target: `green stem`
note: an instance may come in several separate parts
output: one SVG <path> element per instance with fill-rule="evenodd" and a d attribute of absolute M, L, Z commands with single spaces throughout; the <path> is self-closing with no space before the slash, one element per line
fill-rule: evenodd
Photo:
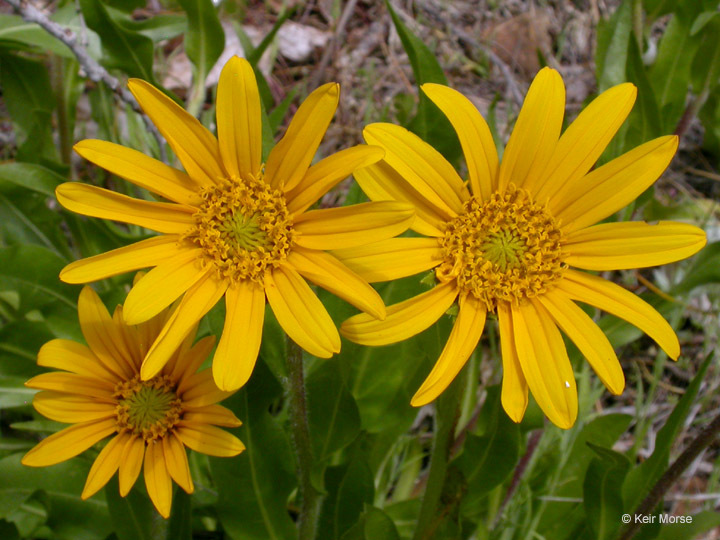
<path fill-rule="evenodd" d="M 302 349 L 288 337 L 287 342 L 287 366 L 288 378 L 287 391 L 289 399 L 289 413 L 291 428 L 291 434 L 294 445 L 299 483 L 299 494 L 301 501 L 301 508 L 298 520 L 298 540 L 314 540 L 317 532 L 317 524 L 322 500 L 321 495 L 312 484 L 313 457 L 308 423 L 303 364 Z"/>
<path fill-rule="evenodd" d="M 428 540 L 435 537 L 435 532 L 442 522 L 445 513 L 439 505 L 447 474 L 451 448 L 453 443 L 455 427 L 458 415 L 458 408 L 460 401 L 460 394 L 463 387 L 462 381 L 463 377 L 459 376 L 435 402 L 436 413 L 435 417 L 436 422 L 430 461 L 429 474 L 413 540 Z"/>

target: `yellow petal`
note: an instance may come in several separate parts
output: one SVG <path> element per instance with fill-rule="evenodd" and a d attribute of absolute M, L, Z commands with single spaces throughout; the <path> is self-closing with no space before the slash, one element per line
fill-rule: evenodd
<path fill-rule="evenodd" d="M 170 145 L 191 178 L 201 185 L 212 185 L 217 179 L 227 176 L 222 168 L 217 140 L 198 120 L 184 110 L 167 96 L 148 83 L 139 79 L 129 79 L 128 87 L 144 110 Z"/>
<path fill-rule="evenodd" d="M 434 205 L 453 215 L 460 213 L 464 201 L 469 199 L 469 193 L 462 180 L 449 162 L 436 150 L 413 133 L 400 126 L 384 123 L 376 123 L 365 127 L 363 134 L 367 143 L 380 146 L 386 150 L 384 161 L 399 173 L 409 184 Z"/>
<path fill-rule="evenodd" d="M 67 209 L 84 215 L 138 225 L 158 232 L 170 234 L 182 234 L 195 223 L 192 215 L 196 211 L 193 207 L 171 203 L 151 202 L 130 197 L 101 188 L 76 182 L 66 182 L 56 188 L 56 196 L 59 203 Z"/>
<path fill-rule="evenodd" d="M 217 388 L 212 375 L 212 370 L 206 369 L 195 374 L 183 381 L 183 391 L 178 390 L 178 395 L 182 398 L 184 407 L 189 408 L 195 408 L 202 407 L 216 403 L 230 396 L 232 392 L 223 391 Z"/>
<path fill-rule="evenodd" d="M 584 176 L 568 184 L 548 202 L 548 210 L 561 221 L 561 228 L 567 232 L 578 230 L 598 222 L 626 206 L 653 184 L 671 162 L 678 145 L 678 137 L 673 135 L 655 139 L 635 148 Z"/>
<path fill-rule="evenodd" d="M 59 422 L 70 423 L 90 422 L 115 416 L 115 406 L 111 400 L 103 401 L 78 394 L 69 394 L 51 391 L 43 391 L 36 394 L 33 399 L 33 406 L 39 413 L 48 418 Z"/>
<path fill-rule="evenodd" d="M 215 345 L 216 339 L 215 335 L 211 335 L 201 339 L 185 353 L 181 354 L 174 366 L 170 374 L 171 380 L 180 381 L 177 388 L 177 392 L 181 393 L 184 388 L 183 382 L 196 373 L 210 354 Z"/>
<path fill-rule="evenodd" d="M 229 287 L 225 294 L 226 308 L 226 315 L 222 335 L 213 359 L 212 370 L 215 382 L 220 389 L 226 391 L 235 391 L 248 381 L 255 365 L 261 344 L 265 309 L 265 294 L 262 286 L 252 282 L 243 282 L 237 285 Z"/>
<path fill-rule="evenodd" d="M 215 277 L 214 270 L 210 269 L 208 273 L 188 290 L 154 342 L 142 364 L 141 371 L 142 380 L 147 380 L 155 376 L 163 367 L 183 341 L 194 328 L 196 324 L 220 299 L 227 289 L 227 283 L 218 281 Z"/>
<path fill-rule="evenodd" d="M 149 497 L 160 515 L 167 519 L 169 517 L 172 503 L 172 482 L 166 466 L 163 450 L 163 446 L 159 441 L 155 441 L 147 445 L 144 462 L 144 473 L 145 483 Z"/>
<path fill-rule="evenodd" d="M 79 142 L 73 148 L 80 156 L 110 172 L 154 193 L 180 204 L 192 206 L 196 206 L 203 201 L 197 192 L 198 187 L 188 175 L 140 152 L 114 143 L 98 140 L 87 139 Z"/>
<path fill-rule="evenodd" d="M 453 303 L 457 295 L 456 283 L 449 282 L 434 287 L 430 290 L 400 303 L 387 307 L 387 317 L 381 321 L 366 314 L 358 314 L 345 321 L 341 326 L 341 334 L 352 341 L 360 344 L 372 346 L 385 345 L 402 341 L 423 331 L 439 319 L 449 308 Z"/>
<path fill-rule="evenodd" d="M 143 439 L 132 434 L 124 447 L 120 463 L 118 476 L 119 480 L 119 493 L 123 498 L 129 493 L 141 471 L 146 447 Z"/>
<path fill-rule="evenodd" d="M 225 64 L 220 76 L 217 91 L 216 112 L 219 147 L 223 162 L 228 173 L 237 176 L 254 176 L 260 171 L 262 147 L 261 116 L 261 104 L 256 79 L 252 68 L 245 58 L 234 56 Z"/>
<path fill-rule="evenodd" d="M 337 184 L 358 169 L 374 164 L 384 156 L 384 150 L 378 146 L 358 145 L 340 151 L 323 159 L 309 168 L 299 184 L 291 191 L 285 194 L 288 202 L 288 210 L 293 214 L 299 214 L 303 212 Z"/>
<path fill-rule="evenodd" d="M 509 302 L 500 301 L 497 306 L 503 372 L 501 392 L 501 401 L 503 408 L 513 422 L 520 423 L 524 416 L 528 402 L 528 386 L 519 361 L 514 336 L 512 316 Z"/>
<path fill-rule="evenodd" d="M 568 430 L 575 423 L 578 408 L 577 391 L 574 375 L 561 334 L 545 309 L 532 303 L 511 306 L 514 339 L 520 365 L 529 388 L 543 412 L 555 425 Z"/>
<path fill-rule="evenodd" d="M 569 295 L 571 299 L 580 301 L 591 305 L 625 320 L 650 336 L 673 359 L 677 359 L 680 353 L 680 346 L 676 335 L 672 328 L 654 308 L 634 294 L 615 284 L 600 277 L 568 269 L 557 284 L 558 288 Z"/>
<path fill-rule="evenodd" d="M 404 238 L 393 238 L 354 248 L 334 250 L 332 254 L 351 270 L 370 283 L 394 280 L 426 271 L 438 265 L 442 260 L 443 255 L 442 250 L 436 238 Z"/>
<path fill-rule="evenodd" d="M 497 185 L 496 181 L 498 166 L 498 154 L 489 127 L 475 106 L 465 96 L 447 86 L 430 83 L 421 86 L 423 91 L 441 110 L 453 125 L 461 144 L 468 169 L 471 188 L 474 195 L 488 201 Z"/>
<path fill-rule="evenodd" d="M 542 203 L 552 198 L 566 185 L 576 182 L 586 174 L 598 159 L 626 118 L 633 106 L 637 92 L 636 87 L 628 82 L 609 89 L 601 94 L 583 110 L 562 135 L 537 185 L 536 199 Z"/>
<path fill-rule="evenodd" d="M 334 323 L 321 302 L 302 277 L 292 267 L 284 265 L 265 275 L 265 290 L 268 301 L 280 325 L 290 338 L 311 354 L 323 358 L 327 358 L 340 351 L 340 337 Z"/>
<path fill-rule="evenodd" d="M 106 369 L 100 361 L 87 346 L 66 339 L 54 339 L 44 344 L 38 353 L 37 362 L 39 366 L 50 367 L 109 382 L 113 384 L 119 380 L 119 376 Z"/>
<path fill-rule="evenodd" d="M 63 269 L 60 274 L 60 279 L 65 282 L 74 284 L 95 281 L 116 275 L 148 267 L 155 266 L 177 254 L 179 250 L 177 246 L 179 235 L 162 235 L 153 237 L 91 257 L 72 262 Z"/>
<path fill-rule="evenodd" d="M 414 218 L 414 209 L 405 202 L 382 201 L 366 203 L 343 207 L 309 211 L 297 217 L 294 224 L 294 229 L 298 234 L 296 238 L 297 245 L 311 249 L 323 250 L 349 248 L 391 238 L 407 230 Z"/>
<path fill-rule="evenodd" d="M 211 271 L 207 268 L 202 268 L 200 263 L 203 253 L 202 249 L 182 249 L 173 256 L 165 260 L 142 277 L 132 288 L 126 299 L 123 311 L 124 319 L 127 324 L 137 325 L 155 316 L 171 304 L 186 291 Z"/>
<path fill-rule="evenodd" d="M 408 183 L 401 175 L 383 161 L 372 165 L 354 172 L 354 177 L 367 196 L 373 201 L 382 201 L 393 200 L 410 203 L 417 213 L 411 228 L 420 234 L 437 237 L 443 237 L 442 226 L 453 217 L 453 213 L 442 209 L 433 204 Z"/>
<path fill-rule="evenodd" d="M 615 395 L 620 395 L 624 388 L 625 381 L 623 372 L 612 346 L 607 338 L 593 320 L 565 294 L 558 289 L 554 289 L 538 297 L 534 302 L 539 302 L 550 314 L 556 323 L 562 330 L 575 344 L 588 361 L 605 386 Z"/>
<path fill-rule="evenodd" d="M 565 103 L 565 89 L 560 73 L 547 67 L 539 71 L 529 89 L 507 145 L 504 151 L 499 173 L 498 189 L 503 192 L 511 182 L 518 187 L 528 189 L 532 194 L 538 185 L 539 177 L 552 155 L 559 138 L 563 122 Z"/>
<path fill-rule="evenodd" d="M 484 304 L 476 299 L 472 294 L 459 297 L 459 313 L 447 342 L 440 356 L 431 372 L 411 400 L 411 405 L 417 407 L 427 404 L 437 398 L 451 383 L 465 364 L 477 345 L 484 329 L 487 310 Z"/>
<path fill-rule="evenodd" d="M 287 260 L 289 264 L 305 278 L 346 301 L 361 310 L 377 318 L 385 318 L 385 306 L 379 294 L 359 276 L 330 254 L 321 251 L 307 250 L 296 246 L 290 254 Z"/>
<path fill-rule="evenodd" d="M 240 454 L 245 448 L 244 444 L 235 436 L 219 428 L 202 424 L 198 424 L 181 421 L 176 431 L 183 444 L 191 449 L 204 454 L 220 457 L 231 457 Z"/>
<path fill-rule="evenodd" d="M 123 451 L 127 442 L 130 438 L 129 434 L 123 433 L 112 438 L 105 446 L 94 461 L 87 478 L 81 497 L 84 501 L 89 498 L 107 484 L 107 483 L 119 468 Z"/>
<path fill-rule="evenodd" d="M 54 372 L 49 372 L 38 375 L 25 382 L 25 386 L 36 389 L 53 391 L 76 395 L 78 394 L 99 399 L 105 401 L 111 401 L 115 385 L 102 380 L 72 373 Z"/>
<path fill-rule="evenodd" d="M 265 169 L 265 180 L 272 186 L 288 192 L 295 188 L 305 175 L 336 110 L 339 98 L 339 85 L 335 83 L 328 83 L 314 90 L 300 106 L 291 121 L 284 136 L 270 152 Z"/>
<path fill-rule="evenodd" d="M 238 427 L 243 424 L 235 415 L 232 411 L 222 406 L 215 404 L 194 408 L 185 407 L 186 410 L 182 418 L 187 422 L 198 424 L 211 424 L 226 427 Z"/>
<path fill-rule="evenodd" d="M 135 374 L 131 353 L 127 348 L 123 339 L 102 301 L 92 288 L 85 286 L 80 293 L 78 303 L 78 316 L 82 332 L 89 347 L 107 369 L 126 379 L 132 378 Z"/>
<path fill-rule="evenodd" d="M 167 470 L 170 475 L 180 487 L 188 493 L 193 493 L 194 486 L 190 472 L 186 451 L 182 443 L 175 433 L 168 433 L 162 440 L 162 448 L 164 456 L 164 460 Z"/>
<path fill-rule="evenodd" d="M 116 418 L 111 418 L 98 421 L 75 424 L 47 437 L 30 450 L 22 459 L 22 465 L 34 467 L 42 467 L 56 464 L 71 458 L 81 453 L 99 441 L 116 431 Z"/>
<path fill-rule="evenodd" d="M 562 251 L 567 254 L 565 261 L 568 265 L 579 268 L 600 271 L 650 267 L 674 262 L 688 257 L 696 253 L 706 245 L 707 239 L 704 231 L 692 225 L 676 222 L 662 221 L 653 225 L 641 222 L 608 223 L 596 225 L 570 234 L 566 237 Z"/>

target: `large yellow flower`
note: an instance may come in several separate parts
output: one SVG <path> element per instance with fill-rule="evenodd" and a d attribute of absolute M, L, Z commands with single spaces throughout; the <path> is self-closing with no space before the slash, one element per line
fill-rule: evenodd
<path fill-rule="evenodd" d="M 231 394 L 219 390 L 214 384 L 210 369 L 196 372 L 214 346 L 215 336 L 203 338 L 194 345 L 195 328 L 172 354 L 168 363 L 151 379 L 143 381 L 140 377 L 140 365 L 146 353 L 173 311 L 167 309 L 141 325 L 133 326 L 123 323 L 122 307 L 118 305 L 112 318 L 97 295 L 90 287 L 85 287 L 80 294 L 78 305 L 80 325 L 88 346 L 64 339 L 55 339 L 45 344 L 38 353 L 38 365 L 64 370 L 40 374 L 26 383 L 29 387 L 43 390 L 35 395 L 33 403 L 38 412 L 53 420 L 74 424 L 43 440 L 23 457 L 22 464 L 35 467 L 49 466 L 74 457 L 108 436 L 114 436 L 100 452 L 90 470 L 82 495 L 85 500 L 101 489 L 119 469 L 119 492 L 123 497 L 131 490 L 144 464 L 144 476 L 148 494 L 160 514 L 169 517 L 172 495 L 172 479 L 189 494 L 194 490 L 185 448 L 215 456 L 234 456 L 245 450 L 242 442 L 231 434 L 214 426 L 238 427 L 241 423 L 230 410 L 215 403 Z"/>
<path fill-rule="evenodd" d="M 706 244 L 705 232 L 693 226 L 669 221 L 653 225 L 640 222 L 595 224 L 628 204 L 653 183 L 668 165 L 677 147 L 677 136 L 654 139 L 589 172 L 632 108 L 637 93 L 633 84 L 623 84 L 610 89 L 593 101 L 560 137 L 565 103 L 564 83 L 556 70 L 542 69 L 531 86 L 500 163 L 488 126 L 470 100 L 448 87 L 428 83 L 421 88 L 451 121 L 460 139 L 469 174 L 469 187 L 438 152 L 402 127 L 376 123 L 365 128 L 365 141 L 385 148 L 385 160 L 354 175 L 370 199 L 408 201 L 416 207 L 417 218 L 413 228 L 428 238 L 393 238 L 352 252 L 345 250 L 335 252 L 340 259 L 371 282 L 394 279 L 435 268 L 436 286 L 426 293 L 387 308 L 387 319 L 380 321 L 361 313 L 342 324 L 341 334 L 358 343 L 375 346 L 401 341 L 431 326 L 458 298 L 459 312 L 448 341 L 431 373 L 411 401 L 416 407 L 434 400 L 454 379 L 478 343 L 488 312 L 498 314 L 503 367 L 502 404 L 512 420 L 521 421 L 528 402 L 528 387 L 549 420 L 566 429 L 573 425 L 577 414 L 577 385 L 558 326 L 578 347 L 609 390 L 618 395 L 624 388 L 624 375 L 612 347 L 602 331 L 575 302 L 587 303 L 624 319 L 647 333 L 675 360 L 679 354 L 679 343 L 671 327 L 653 308 L 632 293 L 601 277 L 574 269 L 600 271 L 647 267 L 676 261 L 694 254 Z"/>
<path fill-rule="evenodd" d="M 155 376 L 197 321 L 225 295 L 226 315 L 223 333 L 214 358 L 213 371 L 217 385 L 224 390 L 237 389 L 247 381 L 254 366 L 260 345 L 266 297 L 284 331 L 314 356 L 329 357 L 341 348 L 336 325 L 303 277 L 328 290 L 375 317 L 385 317 L 384 302 L 367 283 L 324 250 L 353 247 L 397 235 L 408 227 L 414 215 L 411 205 L 395 202 L 369 203 L 348 207 L 305 211 L 327 191 L 358 168 L 376 162 L 384 155 L 381 148 L 362 145 L 349 148 L 309 166 L 338 104 L 339 86 L 333 82 L 316 89 L 299 108 L 283 137 L 269 154 L 266 165 L 261 162 L 261 105 L 254 73 L 246 60 L 235 57 L 223 68 L 217 91 L 217 139 L 195 119 L 152 85 L 140 80 L 130 80 L 129 88 L 182 162 L 187 174 L 123 146 L 96 140 L 81 141 L 74 148 L 80 155 L 109 171 L 174 202 L 142 201 L 82 183 L 65 183 L 56 190 L 58 201 L 73 212 L 140 225 L 164 234 L 68 265 L 59 276 L 67 283 L 84 283 L 140 268 L 155 267 L 131 289 L 124 307 L 125 322 L 134 325 L 150 318 L 184 294 L 181 303 L 149 351 L 140 371 L 144 381 Z"/>

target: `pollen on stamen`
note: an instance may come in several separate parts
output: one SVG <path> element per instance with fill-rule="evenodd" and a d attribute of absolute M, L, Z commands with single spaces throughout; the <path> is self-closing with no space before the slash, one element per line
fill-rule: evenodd
<path fill-rule="evenodd" d="M 204 249 L 204 256 L 202 260 L 204 265 L 213 265 L 219 279 L 228 279 L 233 282 L 248 280 L 262 282 L 266 270 L 276 267 L 288 256 L 294 237 L 291 217 L 287 209 L 283 194 L 267 185 L 261 178 L 250 177 L 244 178 L 231 177 L 201 191 L 202 203 L 194 216 L 196 224 L 180 240 Z"/>
<path fill-rule="evenodd" d="M 117 383 L 113 396 L 116 400 L 116 421 L 118 433 L 128 432 L 143 438 L 146 443 L 162 439 L 181 419 L 183 410 L 182 400 L 176 396 L 174 384 L 167 375 L 158 376 L 146 381 L 141 381 L 138 374 L 135 378 Z"/>
<path fill-rule="evenodd" d="M 483 202 L 474 197 L 466 202 L 462 212 L 447 225 L 440 242 L 443 249 L 444 261 L 436 270 L 436 276 L 441 283 L 457 279 L 458 289 L 472 294 L 484 303 L 489 311 L 494 311 L 499 300 L 517 304 L 547 291 L 561 276 L 566 267 L 562 251 L 562 235 L 557 223 L 544 207 L 533 201 L 528 192 L 511 184 L 503 194 L 495 192 L 489 201 Z"/>

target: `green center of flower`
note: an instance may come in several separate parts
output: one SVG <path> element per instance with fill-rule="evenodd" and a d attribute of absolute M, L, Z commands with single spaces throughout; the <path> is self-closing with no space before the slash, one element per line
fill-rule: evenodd
<path fill-rule="evenodd" d="M 220 179 L 214 186 L 203 188 L 200 193 L 203 201 L 194 216 L 196 224 L 181 239 L 204 250 L 203 263 L 214 266 L 219 279 L 228 279 L 234 282 L 249 280 L 261 283 L 267 270 L 278 266 L 288 255 L 293 242 L 294 234 L 291 217 L 286 206 L 284 195 L 266 184 L 262 178 L 249 177 Z"/>
<path fill-rule="evenodd" d="M 147 441 L 161 438 L 179 422 L 182 411 L 182 401 L 177 397 L 172 382 L 168 376 L 161 375 L 144 382 L 137 376 L 130 380 L 121 382 L 116 385 L 114 396 L 116 400 L 116 418 L 118 432 L 128 431 L 142 437 Z"/>
<path fill-rule="evenodd" d="M 517 303 L 545 292 L 560 278 L 566 266 L 563 262 L 562 235 L 554 220 L 543 207 L 532 200 L 528 192 L 510 185 L 504 194 L 494 193 L 489 201 L 483 202 L 474 197 L 465 203 L 463 211 L 447 225 L 444 236 L 440 240 L 445 260 L 436 268 L 436 276 L 442 282 L 456 280 L 460 290 L 473 295 L 485 303 L 489 311 L 494 310 L 498 301 Z"/>

